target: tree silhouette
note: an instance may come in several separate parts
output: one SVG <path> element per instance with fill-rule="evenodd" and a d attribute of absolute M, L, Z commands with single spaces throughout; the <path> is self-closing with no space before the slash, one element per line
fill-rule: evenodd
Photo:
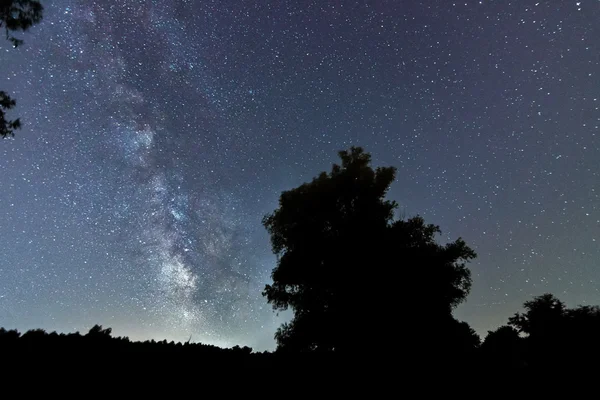
<path fill-rule="evenodd" d="M 89 330 L 87 336 L 94 338 L 110 338 L 110 336 L 112 332 L 112 328 L 104 328 L 100 325 L 96 324 Z"/>
<path fill-rule="evenodd" d="M 515 328 L 504 325 L 493 331 L 489 331 L 481 347 L 485 361 L 493 367 L 504 370 L 514 368 L 518 368 L 523 366 L 523 339 Z"/>
<path fill-rule="evenodd" d="M 537 369 L 546 369 L 551 365 L 579 365 L 592 364 L 600 354 L 600 343 L 598 339 L 600 335 L 600 309 L 596 306 L 579 306 L 573 309 L 567 308 L 563 302 L 551 294 L 547 293 L 524 303 L 525 312 L 516 314 L 509 319 L 509 324 L 517 329 L 521 334 L 525 335 L 525 359 L 528 364 Z"/>
<path fill-rule="evenodd" d="M 19 31 L 26 31 L 32 26 L 40 22 L 43 16 L 43 7 L 39 1 L 35 0 L 0 0 L 0 28 L 4 28 L 6 35 L 6 39 L 10 41 L 15 48 L 22 44 L 22 40 L 15 37 L 13 33 Z M 4 139 L 8 136 L 14 136 L 14 131 L 22 126 L 19 119 L 13 120 L 8 120 L 5 112 L 15 107 L 16 101 L 9 96 L 5 91 L 0 91 L 0 134 Z"/>
<path fill-rule="evenodd" d="M 8 136 L 14 136 L 14 131 L 20 128 L 21 124 L 20 119 L 12 120 L 6 120 L 6 111 L 10 110 L 16 105 L 16 101 L 9 96 L 6 92 L 0 90 L 0 134 L 4 139 Z"/>
<path fill-rule="evenodd" d="M 322 172 L 310 182 L 281 194 L 278 209 L 264 217 L 263 224 L 271 236 L 272 251 L 277 255 L 277 265 L 271 273 L 273 283 L 265 286 L 263 294 L 275 310 L 293 309 L 294 318 L 279 328 L 275 336 L 279 350 L 301 351 L 332 351 L 345 353 L 356 351 L 358 346 L 380 342 L 384 338 L 414 344 L 416 340 L 423 342 L 440 337 L 439 333 L 456 322 L 451 316 L 452 309 L 463 301 L 469 292 L 471 283 L 470 273 L 464 263 L 477 256 L 461 239 L 442 245 L 435 243 L 435 236 L 441 232 L 438 226 L 428 224 L 419 216 L 404 220 L 395 220 L 394 213 L 398 206 L 396 202 L 384 199 L 397 173 L 394 167 L 371 168 L 371 156 L 358 146 L 339 152 L 342 165 L 334 164 L 329 173 Z M 403 325 L 404 329 L 381 331 L 391 318 Z M 457 332 L 472 333 L 467 329 L 455 327 Z"/>
<path fill-rule="evenodd" d="M 515 327 L 521 333 L 534 337 L 546 335 L 555 331 L 562 321 L 566 310 L 565 304 L 551 294 L 547 293 L 533 299 L 524 303 L 525 313 L 517 313 L 512 317 L 509 318 L 509 325 Z"/>
<path fill-rule="evenodd" d="M 563 356 L 566 343 L 562 339 L 561 334 L 565 326 L 564 321 L 566 306 L 552 294 L 546 293 L 533 299 L 524 303 L 525 312 L 516 314 L 509 318 L 508 324 L 516 329 L 522 334 L 526 336 L 525 341 L 525 358 L 528 363 L 538 368 L 546 366 L 557 362 Z"/>

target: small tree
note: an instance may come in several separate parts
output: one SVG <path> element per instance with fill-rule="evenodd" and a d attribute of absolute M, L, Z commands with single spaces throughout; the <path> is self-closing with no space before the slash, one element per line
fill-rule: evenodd
<path fill-rule="evenodd" d="M 35 0 L 0 0 L 0 28 L 4 28 L 6 35 L 6 39 L 10 41 L 15 48 L 22 44 L 22 40 L 15 37 L 13 33 L 19 31 L 26 31 L 33 25 L 38 23 L 42 20 L 43 12 L 43 7 L 39 1 Z M 14 136 L 14 131 L 20 128 L 21 124 L 19 119 L 13 120 L 8 120 L 5 112 L 15 107 L 16 101 L 9 96 L 6 92 L 0 90 L 0 136 L 4 138 L 8 136 Z"/>
<path fill-rule="evenodd" d="M 334 164 L 330 173 L 323 172 L 310 182 L 281 194 L 278 209 L 263 218 L 263 224 L 270 233 L 272 248 L 278 259 L 272 274 L 273 283 L 265 287 L 263 294 L 275 310 L 293 309 L 294 315 L 292 321 L 281 326 L 275 336 L 280 350 L 311 351 L 356 351 L 357 346 L 371 345 L 384 339 L 412 343 L 417 339 L 423 342 L 439 333 L 442 326 L 454 320 L 451 316 L 452 309 L 466 298 L 471 286 L 470 274 L 464 263 L 477 255 L 460 239 L 442 246 L 434 242 L 440 227 L 426 224 L 420 216 L 404 220 L 394 220 L 397 202 L 384 199 L 397 173 L 394 167 L 371 168 L 371 156 L 359 147 L 353 147 L 348 151 L 340 151 L 341 165 Z M 398 322 L 403 328 L 390 328 Z"/>
<path fill-rule="evenodd" d="M 94 339 L 99 338 L 106 339 L 110 339 L 112 331 L 112 328 L 104 328 L 100 325 L 96 324 L 89 330 L 86 336 Z"/>

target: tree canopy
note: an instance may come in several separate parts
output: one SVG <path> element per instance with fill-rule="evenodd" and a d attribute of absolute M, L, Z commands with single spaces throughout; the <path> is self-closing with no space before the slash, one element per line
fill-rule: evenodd
<path fill-rule="evenodd" d="M 543 335 L 554 330 L 561 322 L 565 314 L 566 307 L 564 303 L 551 294 L 547 293 L 536 297 L 532 300 L 524 302 L 525 313 L 516 313 L 513 317 L 509 318 L 509 325 L 514 327 L 521 333 L 531 336 Z"/>
<path fill-rule="evenodd" d="M 596 362 L 597 357 L 600 353 L 600 344 L 597 339 L 600 335 L 600 310 L 598 306 L 581 305 L 574 308 L 569 308 L 555 296 L 549 293 L 545 293 L 523 303 L 524 311 L 515 313 L 508 321 L 508 325 L 489 332 L 481 347 L 483 359 L 491 366 L 500 368 L 507 367 L 529 367 L 535 369 L 544 370 L 550 367 L 577 365 L 590 365 Z"/>
<path fill-rule="evenodd" d="M 474 333 L 458 325 L 451 315 L 453 308 L 464 301 L 470 290 L 471 278 L 465 263 L 477 256 L 460 238 L 443 246 L 435 242 L 436 236 L 441 232 L 438 226 L 426 223 L 420 215 L 404 220 L 394 218 L 398 203 L 385 197 L 396 176 L 396 167 L 371 167 L 371 156 L 358 146 L 338 152 L 342 164 L 334 164 L 330 172 L 322 172 L 311 181 L 281 194 L 278 209 L 264 217 L 263 223 L 271 237 L 272 250 L 277 256 L 277 264 L 271 275 L 273 283 L 265 286 L 263 294 L 275 310 L 293 309 L 294 318 L 279 328 L 276 334 L 279 349 L 301 351 L 329 351 L 348 352 L 360 342 L 379 341 L 386 336 L 380 329 L 390 319 L 403 327 L 393 332 L 398 336 L 393 340 L 416 340 L 438 335 L 443 327 L 453 326 L 452 331 Z"/>
<path fill-rule="evenodd" d="M 10 41 L 15 48 L 22 44 L 23 40 L 19 39 L 14 36 L 14 32 L 22 31 L 26 31 L 32 26 L 40 22 L 43 16 L 43 7 L 39 1 L 35 0 L 0 0 L 0 28 L 4 28 L 6 35 L 6 39 Z M 21 127 L 21 123 L 19 119 L 11 120 L 7 119 L 6 112 L 14 108 L 17 102 L 4 91 L 0 91 L 0 136 L 4 138 L 10 136 L 14 136 L 14 132 Z"/>

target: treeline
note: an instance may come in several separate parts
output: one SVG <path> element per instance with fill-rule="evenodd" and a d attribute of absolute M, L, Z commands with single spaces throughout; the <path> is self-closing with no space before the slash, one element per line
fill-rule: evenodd
<path fill-rule="evenodd" d="M 109 361 L 117 362 L 153 359 L 166 359 L 171 358 L 195 360 L 207 360 L 223 362 L 237 362 L 245 360 L 252 352 L 252 348 L 236 346 L 232 348 L 222 348 L 212 345 L 202 343 L 146 340 L 147 341 L 133 341 L 126 337 L 113 337 L 111 328 L 104 328 L 100 325 L 95 325 L 84 335 L 78 332 L 68 333 L 47 332 L 42 329 L 33 329 L 22 333 L 16 330 L 7 330 L 0 327 L 0 352 L 5 359 L 18 360 L 31 358 L 51 360 L 59 362 L 63 360 L 82 361 L 94 360 L 94 362 Z"/>
<path fill-rule="evenodd" d="M 235 357 L 252 353 L 252 349 L 246 346 L 242 347 L 224 348 L 202 343 L 146 340 L 147 341 L 133 341 L 126 337 L 112 337 L 112 328 L 104 328 L 100 325 L 94 325 L 85 335 L 78 332 L 70 333 L 58 333 L 54 331 L 49 333 L 42 329 L 33 329 L 22 333 L 15 329 L 9 330 L 0 327 L 0 349 L 3 354 L 52 353 L 56 355 L 63 355 L 70 353 L 77 355 L 88 352 L 93 352 L 106 354 L 106 352 L 125 352 L 145 354 L 187 353 L 196 356 L 201 354 L 209 356 L 214 355 Z"/>
<path fill-rule="evenodd" d="M 134 342 L 127 337 L 114 337 L 110 328 L 95 325 L 86 334 L 47 332 L 41 329 L 33 329 L 22 333 L 0 327 L 0 353 L 5 361 L 32 360 L 46 360 L 52 363 L 64 361 L 86 363 L 90 361 L 97 363 L 106 362 L 121 365 L 128 363 L 142 365 L 149 360 L 165 362 L 174 361 L 179 365 L 208 363 L 212 368 L 225 364 L 230 370 L 249 368 L 261 368 L 275 371 L 283 366 L 288 368 L 292 365 L 302 366 L 302 361 L 310 362 L 311 369 L 333 365 L 336 361 L 356 363 L 352 368 L 369 370 L 363 361 L 376 359 L 385 364 L 385 360 L 415 365 L 420 354 L 432 355 L 427 349 L 412 348 L 400 342 L 390 342 L 384 347 L 376 343 L 356 343 L 356 353 L 317 352 L 295 353 L 282 348 L 272 352 L 257 352 L 248 346 L 224 348 L 202 343 L 146 340 Z M 563 302 L 551 294 L 544 294 L 524 303 L 524 311 L 517 313 L 509 319 L 507 324 L 487 333 L 483 341 L 469 329 L 436 332 L 438 343 L 430 343 L 431 348 L 441 349 L 440 343 L 447 343 L 450 347 L 458 345 L 460 351 L 443 351 L 437 353 L 438 357 L 429 358 L 425 367 L 431 371 L 452 365 L 475 371 L 482 370 L 520 373 L 548 368 L 558 369 L 596 365 L 600 353 L 600 306 L 580 306 L 568 309 Z"/>
<path fill-rule="evenodd" d="M 567 308 L 565 304 L 553 295 L 547 293 L 524 303 L 524 312 L 517 313 L 508 320 L 508 324 L 488 333 L 480 348 L 480 358 L 488 368 L 503 369 L 522 369 L 539 370 L 549 368 L 560 370 L 593 366 L 597 371 L 600 352 L 600 306 L 581 305 L 574 308 Z"/>
<path fill-rule="evenodd" d="M 0 328 L 0 377 L 10 386 L 31 378 L 35 382 L 42 378 L 54 382 L 68 382 L 68 386 L 77 385 L 86 388 L 105 385 L 113 387 L 141 390 L 152 393 L 152 389 L 170 387 L 174 390 L 185 388 L 193 384 L 200 384 L 212 391 L 216 386 L 228 394 L 244 392 L 247 388 L 240 383 L 251 381 L 259 383 L 267 378 L 276 380 L 277 385 L 290 383 L 301 376 L 307 379 L 311 385 L 333 385 L 341 375 L 330 375 L 340 364 L 331 355 L 319 354 L 285 354 L 281 352 L 256 351 L 246 346 L 236 346 L 225 348 L 202 343 L 146 340 L 134 341 L 127 337 L 113 336 L 112 329 L 96 325 L 86 333 L 75 332 L 71 333 L 47 332 L 42 329 L 33 329 L 22 333 L 17 330 Z"/>

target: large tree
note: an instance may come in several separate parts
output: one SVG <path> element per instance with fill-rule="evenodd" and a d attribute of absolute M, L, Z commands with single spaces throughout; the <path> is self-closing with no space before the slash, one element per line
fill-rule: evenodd
<path fill-rule="evenodd" d="M 322 172 L 310 182 L 281 194 L 278 209 L 264 217 L 263 224 L 270 234 L 273 252 L 277 255 L 277 265 L 272 272 L 273 283 L 265 287 L 263 294 L 275 310 L 293 309 L 294 319 L 280 327 L 275 335 L 279 348 L 297 351 L 355 351 L 359 346 L 387 346 L 386 341 L 412 348 L 416 340 L 430 342 L 450 331 L 468 331 L 456 326 L 457 322 L 451 315 L 452 309 L 465 300 L 471 285 L 470 273 L 464 264 L 477 255 L 461 238 L 441 246 L 435 240 L 440 231 L 438 226 L 426 224 L 420 216 L 407 219 L 395 219 L 397 203 L 385 198 L 396 175 L 395 167 L 371 167 L 371 156 L 358 146 L 339 152 L 341 164 L 334 164 L 329 173 Z"/>
<path fill-rule="evenodd" d="M 13 32 L 26 31 L 32 26 L 40 22 L 43 15 L 43 7 L 39 1 L 33 0 L 0 0 L 0 29 L 4 28 L 6 35 L 6 39 L 10 41 L 15 48 L 22 44 L 22 40 L 15 37 Z M 16 101 L 12 98 L 4 91 L 0 91 L 0 136 L 4 138 L 8 136 L 14 136 L 14 131 L 20 128 L 21 124 L 19 119 L 11 120 L 7 119 L 6 112 L 11 109 L 16 105 Z"/>

